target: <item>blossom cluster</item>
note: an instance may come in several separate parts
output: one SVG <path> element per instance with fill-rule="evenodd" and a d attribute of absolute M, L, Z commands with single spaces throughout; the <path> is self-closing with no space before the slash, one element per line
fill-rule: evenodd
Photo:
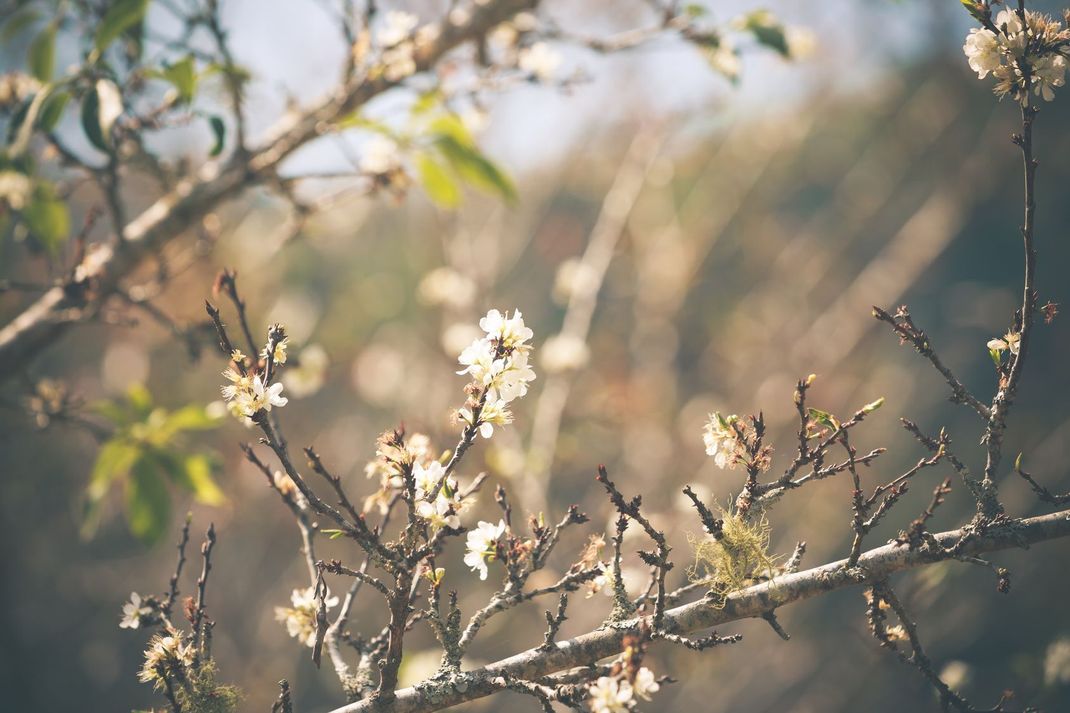
<path fill-rule="evenodd" d="M 737 415 L 724 416 L 718 412 L 714 412 L 710 417 L 708 422 L 703 431 L 703 440 L 706 447 L 706 454 L 714 458 L 715 465 L 723 469 L 733 469 L 744 453 L 743 446 L 736 424 L 742 423 Z"/>
<path fill-rule="evenodd" d="M 512 422 L 512 414 L 508 407 L 509 403 L 527 393 L 529 382 L 535 379 L 535 373 L 528 363 L 532 347 L 526 343 L 534 336 L 532 330 L 525 326 L 520 310 L 515 310 L 511 317 L 492 308 L 478 324 L 486 334 L 472 342 L 459 356 L 459 362 L 464 368 L 457 373 L 469 375 L 480 398 L 459 410 L 458 414 L 462 421 L 474 428 L 485 438 L 492 436 L 495 425 L 504 425 Z"/>
<path fill-rule="evenodd" d="M 289 635 L 309 647 L 314 647 L 317 633 L 317 614 L 319 606 L 319 601 L 316 595 L 315 588 L 310 586 L 304 589 L 294 589 L 291 596 L 292 607 L 275 607 L 275 619 L 285 624 Z M 338 596 L 327 596 L 324 601 L 325 606 L 329 610 L 338 604 Z"/>
<path fill-rule="evenodd" d="M 457 478 L 447 474 L 442 459 L 433 456 L 430 439 L 425 434 L 415 433 L 406 438 L 397 432 L 388 432 L 380 436 L 376 459 L 367 464 L 364 471 L 369 478 L 379 477 L 380 489 L 365 500 L 364 511 L 369 512 L 374 509 L 385 515 L 393 499 L 406 489 L 406 473 L 412 477 L 416 513 L 435 530 L 445 527 L 457 530 L 460 526 L 460 514 L 470 505 L 470 499 L 464 497 Z"/>
<path fill-rule="evenodd" d="M 145 661 L 139 674 L 139 680 L 144 683 L 153 683 L 156 690 L 162 690 L 166 684 L 167 677 L 176 672 L 183 673 L 193 665 L 194 653 L 192 645 L 184 643 L 181 631 L 170 629 L 164 634 L 158 634 L 153 636 L 145 653 Z"/>
<path fill-rule="evenodd" d="M 281 382 L 268 383 L 268 370 L 260 367 L 270 363 L 277 367 L 286 364 L 289 339 L 280 325 L 273 325 L 269 333 L 268 343 L 259 353 L 259 361 L 251 359 L 237 348 L 230 354 L 231 366 L 221 373 L 230 383 L 221 387 L 221 393 L 231 414 L 248 425 L 260 411 L 271 411 L 273 407 L 282 407 L 288 403 L 288 399 L 281 395 L 284 387 Z M 255 369 L 249 370 L 245 368 L 250 362 Z"/>
<path fill-rule="evenodd" d="M 638 701 L 636 699 L 650 700 L 652 694 L 659 690 L 660 686 L 651 670 L 642 666 L 637 672 L 632 682 L 624 678 L 605 676 L 598 678 L 588 689 L 588 704 L 592 713 L 623 713 L 633 710 Z"/>
<path fill-rule="evenodd" d="M 998 80 L 994 92 L 999 96 L 1011 96 L 1025 105 L 1030 90 L 1050 102 L 1054 96 L 1054 89 L 1064 85 L 1067 66 L 1067 54 L 1070 49 L 1070 30 L 1048 16 L 1034 11 L 1025 11 L 1024 16 L 1014 9 L 1003 9 L 987 27 L 971 29 L 962 48 L 971 67 L 982 80 L 990 73 Z"/>
<path fill-rule="evenodd" d="M 251 419 L 261 410 L 269 411 L 274 407 L 286 406 L 288 399 L 282 396 L 283 383 L 265 385 L 265 374 L 243 374 L 227 368 L 222 374 L 232 383 L 223 386 L 220 391 L 227 403 L 227 407 L 231 414 L 240 419 Z"/>

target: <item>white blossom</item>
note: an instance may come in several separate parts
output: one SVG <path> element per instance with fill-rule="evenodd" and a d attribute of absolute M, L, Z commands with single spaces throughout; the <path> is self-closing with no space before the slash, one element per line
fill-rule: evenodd
<path fill-rule="evenodd" d="M 141 626 L 143 621 L 148 621 L 153 612 L 153 608 L 149 607 L 137 592 L 131 592 L 130 601 L 122 605 L 122 617 L 119 626 L 122 628 L 137 629 Z"/>
<path fill-rule="evenodd" d="M 533 331 L 525 326 L 520 310 L 514 310 L 512 318 L 496 309 L 491 309 L 484 318 L 480 320 L 479 325 L 486 333 L 488 338 L 496 341 L 507 349 L 513 349 L 521 346 L 533 336 Z"/>
<path fill-rule="evenodd" d="M 386 136 L 376 134 L 365 143 L 358 163 L 362 171 L 371 174 L 379 175 L 388 173 L 398 168 L 401 163 L 399 148 L 394 140 Z"/>
<path fill-rule="evenodd" d="M 414 47 L 411 42 L 404 42 L 383 52 L 382 56 L 383 68 L 383 74 L 388 81 L 399 81 L 415 73 L 417 68 L 415 60 Z"/>
<path fill-rule="evenodd" d="M 476 283 L 469 277 L 449 267 L 440 267 L 426 274 L 421 280 L 418 290 L 421 301 L 430 305 L 445 305 L 453 308 L 460 309 L 467 307 L 474 301 L 477 291 Z"/>
<path fill-rule="evenodd" d="M 630 710 L 633 703 L 633 692 L 631 686 L 613 677 L 599 677 L 589 688 L 589 706 L 592 713 L 624 713 Z"/>
<path fill-rule="evenodd" d="M 236 418 L 252 419 L 259 410 L 269 411 L 274 407 L 282 407 L 288 403 L 288 399 L 280 394 L 284 388 L 282 383 L 275 383 L 266 387 L 261 376 L 243 375 L 238 372 L 228 369 L 221 373 L 232 383 L 222 387 L 221 392 L 227 402 L 227 407 Z"/>
<path fill-rule="evenodd" d="M 552 80 L 555 73 L 561 63 L 561 55 L 544 42 L 537 42 L 531 46 L 520 49 L 518 53 L 518 66 L 526 72 L 534 76 L 541 81 L 546 82 Z"/>
<path fill-rule="evenodd" d="M 548 338 L 541 348 L 541 363 L 546 372 L 557 373 L 579 369 L 586 365 L 590 356 L 589 348 L 584 340 L 574 335 L 559 334 Z"/>
<path fill-rule="evenodd" d="M 26 175 L 13 171 L 0 171 L 0 202 L 5 202 L 14 210 L 22 210 L 28 202 L 32 189 L 32 182 Z"/>
<path fill-rule="evenodd" d="M 1019 353 L 1021 334 L 1012 331 L 1008 331 L 1003 338 L 997 338 L 990 340 L 987 344 L 988 349 L 995 352 L 1010 351 L 1014 356 Z"/>
<path fill-rule="evenodd" d="M 1047 685 L 1070 684 L 1070 637 L 1065 636 L 1052 642 L 1047 649 L 1044 662 L 1044 680 Z"/>
<path fill-rule="evenodd" d="M 513 421 L 512 412 L 507 407 L 507 402 L 500 399 L 488 399 L 480 410 L 478 420 L 479 434 L 484 438 L 488 439 L 492 436 L 495 425 L 507 425 Z M 458 411 L 459 418 L 466 423 L 472 425 L 475 418 L 473 411 L 467 408 L 463 408 Z"/>
<path fill-rule="evenodd" d="M 987 29 L 974 28 L 970 31 L 963 46 L 963 50 L 968 59 L 969 66 L 982 79 L 999 67 L 1002 61 L 1001 46 L 996 34 Z"/>
<path fill-rule="evenodd" d="M 275 607 L 275 619 L 285 624 L 289 635 L 309 647 L 314 647 L 317 628 L 317 614 L 320 602 L 316 596 L 315 586 L 304 589 L 294 589 L 291 596 L 292 607 Z M 326 596 L 324 603 L 328 610 L 337 605 L 339 600 L 337 596 Z"/>
<path fill-rule="evenodd" d="M 324 383 L 329 362 L 327 352 L 319 344 L 311 344 L 300 351 L 296 365 L 290 367 L 283 373 L 281 380 L 290 394 L 294 398 L 301 398 L 312 395 L 320 390 Z"/>
<path fill-rule="evenodd" d="M 486 580 L 488 575 L 487 564 L 495 559 L 497 552 L 497 542 L 505 532 L 506 526 L 502 519 L 497 525 L 484 521 L 479 522 L 477 528 L 467 533 L 466 551 L 464 562 L 469 568 L 480 573 L 480 580 Z"/>
<path fill-rule="evenodd" d="M 392 47 L 407 39 L 416 27 L 419 21 L 417 16 L 408 12 L 396 10 L 386 12 L 382 26 L 377 31 L 375 36 L 380 46 L 385 47 Z"/>
<path fill-rule="evenodd" d="M 1046 101 L 1052 101 L 1054 97 L 1054 88 L 1063 86 L 1065 82 L 1065 75 L 1067 67 L 1067 60 L 1060 55 L 1054 54 L 1041 57 L 1034 61 L 1032 68 L 1032 75 L 1034 82 L 1034 91 Z"/>
<path fill-rule="evenodd" d="M 556 271 L 553 292 L 554 299 L 562 304 L 567 302 L 574 297 L 585 297 L 591 295 L 599 288 L 600 278 L 597 270 L 578 258 L 571 258 L 561 263 Z"/>
<path fill-rule="evenodd" d="M 272 359 L 275 364 L 282 365 L 286 363 L 287 359 L 287 353 L 289 338 L 285 337 L 276 343 L 272 355 Z M 265 346 L 262 356 L 267 359 L 267 347 Z M 233 361 L 241 361 L 232 356 Z M 241 354 L 239 350 L 234 350 L 239 354 Z"/>
<path fill-rule="evenodd" d="M 651 694 L 655 693 L 660 690 L 660 685 L 656 680 L 654 673 L 648 667 L 641 667 L 636 674 L 632 687 L 634 694 L 645 700 L 651 700 Z"/>
<path fill-rule="evenodd" d="M 716 465 L 723 469 L 731 469 L 735 466 L 739 445 L 739 437 L 732 425 L 739 418 L 733 415 L 726 417 L 716 412 L 710 415 L 710 419 L 704 429 L 703 438 L 707 455 L 712 456 Z"/>

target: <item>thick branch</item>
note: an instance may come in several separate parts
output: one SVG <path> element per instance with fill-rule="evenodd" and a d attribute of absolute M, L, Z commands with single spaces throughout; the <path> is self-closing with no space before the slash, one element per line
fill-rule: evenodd
<path fill-rule="evenodd" d="M 665 628 L 680 633 L 694 632 L 733 621 L 761 616 L 783 605 L 804 600 L 842 588 L 881 581 L 891 574 L 951 558 L 938 551 L 911 551 L 908 547 L 890 544 L 863 553 L 856 568 L 847 568 L 845 560 L 793 574 L 789 574 L 743 589 L 728 596 L 720 609 L 703 600 L 665 611 Z M 618 654 L 630 629 L 624 624 L 594 631 L 566 641 L 556 642 L 548 652 L 535 648 L 470 672 L 456 685 L 445 683 L 399 690 L 390 706 L 391 713 L 425 713 L 489 695 L 502 689 L 494 681 L 495 677 L 508 676 L 529 680 Z M 1070 536 L 1070 509 L 990 529 L 967 543 L 960 554 L 970 555 L 1028 545 L 1048 540 Z M 376 710 L 375 700 L 365 700 L 336 709 L 331 713 L 359 713 Z M 938 543 L 948 546 L 960 541 L 965 533 L 961 531 L 949 531 L 934 536 Z"/>
<path fill-rule="evenodd" d="M 103 304 L 125 277 L 212 210 L 247 187 L 272 179 L 283 160 L 330 129 L 332 124 L 398 84 L 381 76 L 374 78 L 357 75 L 314 110 L 286 115 L 271 129 L 261 147 L 250 154 L 238 152 L 225 162 L 209 162 L 195 175 L 178 182 L 173 189 L 124 226 L 116 245 L 100 245 L 103 252 L 93 257 L 93 274 L 79 282 L 52 287 L 0 330 L 0 383 L 18 373 L 30 360 Z M 418 72 L 431 68 L 443 55 L 465 42 L 480 37 L 497 24 L 534 5 L 537 0 L 498 0 L 475 9 L 468 21 L 459 25 L 446 21 L 440 24 L 437 39 L 418 49 L 415 58 Z"/>

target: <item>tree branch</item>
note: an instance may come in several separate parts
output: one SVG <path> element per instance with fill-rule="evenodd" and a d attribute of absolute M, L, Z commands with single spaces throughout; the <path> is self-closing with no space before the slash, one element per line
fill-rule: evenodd
<path fill-rule="evenodd" d="M 177 238 L 211 210 L 248 187 L 272 180 L 281 163 L 298 149 L 323 135 L 335 122 L 402 82 L 379 76 L 373 78 L 357 74 L 317 108 L 285 115 L 269 130 L 262 146 L 248 154 L 236 152 L 226 161 L 209 161 L 193 176 L 184 179 L 121 229 L 121 240 L 100 246 L 91 263 L 83 262 L 85 276 L 48 290 L 0 330 L 0 383 L 19 373 L 31 359 L 58 339 L 84 316 L 95 313 L 126 277 L 169 242 Z M 539 0 L 497 0 L 476 8 L 466 22 L 456 25 L 447 19 L 438 24 L 437 38 L 416 50 L 415 59 L 417 73 L 431 68 L 442 56 L 463 43 L 479 37 L 517 13 L 535 6 Z"/>
<path fill-rule="evenodd" d="M 847 568 L 843 560 L 793 574 L 787 574 L 730 594 L 720 607 L 701 600 L 665 611 L 665 628 L 680 633 L 692 632 L 747 618 L 761 617 L 767 612 L 787 604 L 812 598 L 838 589 L 881 581 L 894 573 L 953 558 L 940 551 L 912 551 L 906 546 L 890 544 L 866 552 L 859 559 L 857 567 Z M 535 648 L 461 675 L 459 680 L 431 682 L 397 691 L 390 707 L 391 713 L 426 713 L 499 692 L 502 686 L 496 680 L 503 676 L 530 680 L 617 654 L 622 650 L 623 639 L 638 625 L 638 619 L 601 629 L 568 640 L 554 643 L 549 651 Z M 959 554 L 972 555 L 1009 548 L 1022 547 L 1048 540 L 1070 536 L 1070 509 L 989 529 L 964 545 Z M 376 701 L 368 699 L 335 709 L 332 713 L 360 713 L 376 710 Z M 934 535 L 936 541 L 945 547 L 960 542 L 966 533 L 958 529 Z"/>

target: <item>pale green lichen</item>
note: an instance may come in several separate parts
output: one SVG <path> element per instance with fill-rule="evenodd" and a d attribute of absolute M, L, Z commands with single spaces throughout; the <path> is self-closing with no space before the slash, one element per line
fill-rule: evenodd
<path fill-rule="evenodd" d="M 709 594 L 716 606 L 723 607 L 727 595 L 761 580 L 772 578 L 776 573 L 777 556 L 768 554 L 771 529 L 765 517 L 746 518 L 734 512 L 722 509 L 723 526 L 719 538 L 706 537 L 701 539 L 690 533 L 687 540 L 694 550 L 695 560 L 688 570 L 688 575 L 692 581 L 706 583 L 709 588 Z"/>

